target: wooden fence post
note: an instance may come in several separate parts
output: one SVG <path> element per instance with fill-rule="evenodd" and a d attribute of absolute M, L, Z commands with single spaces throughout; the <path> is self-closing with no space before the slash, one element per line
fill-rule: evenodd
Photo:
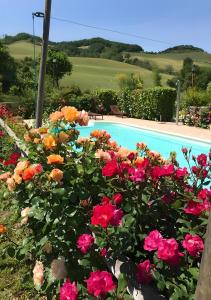
<path fill-rule="evenodd" d="M 206 233 L 205 246 L 201 261 L 199 275 L 196 291 L 195 296 L 195 300 L 211 300 L 211 211 L 210 211 L 207 228 Z"/>

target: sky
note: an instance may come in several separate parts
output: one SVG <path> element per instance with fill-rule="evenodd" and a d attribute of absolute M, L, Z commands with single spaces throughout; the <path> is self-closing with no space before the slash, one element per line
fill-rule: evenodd
<path fill-rule="evenodd" d="M 211 0 L 52 0 L 52 5 L 51 16 L 58 18 L 65 19 L 93 26 L 106 28 L 148 38 L 144 39 L 132 36 L 122 35 L 112 32 L 108 32 L 97 29 L 83 27 L 69 23 L 51 19 L 50 34 L 50 40 L 54 41 L 71 40 L 75 40 L 94 37 L 101 37 L 112 40 L 122 42 L 137 44 L 141 45 L 147 51 L 159 51 L 176 45 L 185 44 L 190 44 L 202 48 L 207 52 L 211 52 Z M 44 12 L 44 0 L 0 0 L 0 36 L 6 35 L 14 35 L 20 32 L 32 33 L 32 12 L 40 11 Z M 42 19 L 35 18 L 35 34 L 42 37 Z M 151 41 L 147 39 L 152 39 L 157 41 Z M 166 43 L 157 42 L 162 41 Z"/>

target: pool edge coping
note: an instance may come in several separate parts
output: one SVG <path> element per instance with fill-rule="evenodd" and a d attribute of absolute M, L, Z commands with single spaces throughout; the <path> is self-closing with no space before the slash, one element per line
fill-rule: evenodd
<path fill-rule="evenodd" d="M 153 129 L 145 126 L 129 124 L 124 123 L 120 121 L 106 120 L 94 120 L 94 122 L 101 123 L 106 122 L 110 123 L 114 123 L 123 125 L 132 127 L 146 130 L 151 131 L 152 131 L 163 134 L 161 133 L 163 133 L 168 135 L 177 137 L 182 138 L 186 138 L 194 141 L 199 142 L 210 145 L 210 149 L 211 147 L 211 140 L 197 138 L 180 134 L 170 133 L 168 131 L 162 130 Z"/>

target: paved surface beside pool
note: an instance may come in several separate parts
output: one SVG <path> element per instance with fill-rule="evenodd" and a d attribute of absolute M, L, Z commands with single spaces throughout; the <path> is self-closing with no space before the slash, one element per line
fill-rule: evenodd
<path fill-rule="evenodd" d="M 115 122 L 122 123 L 126 125 L 141 126 L 139 127 L 155 130 L 162 132 L 165 132 L 170 134 L 174 134 L 179 136 L 188 137 L 195 139 L 199 139 L 202 141 L 211 143 L 211 130 L 209 129 L 204 129 L 195 127 L 191 127 L 180 124 L 178 125 L 172 122 L 157 122 L 153 121 L 130 118 L 128 118 L 124 117 L 124 118 L 113 116 L 104 116 L 104 121 L 97 119 L 97 122 Z"/>

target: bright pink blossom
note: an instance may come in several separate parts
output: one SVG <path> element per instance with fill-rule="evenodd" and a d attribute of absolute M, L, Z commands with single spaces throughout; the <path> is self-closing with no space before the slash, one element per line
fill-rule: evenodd
<path fill-rule="evenodd" d="M 178 245 L 177 241 L 173 238 L 169 238 L 171 239 L 165 239 L 161 240 L 158 246 L 158 250 L 157 254 L 158 258 L 164 261 L 165 261 L 171 265 L 175 266 L 178 265 L 180 258 L 183 254 L 179 252 Z"/>
<path fill-rule="evenodd" d="M 186 214 L 191 214 L 197 216 L 199 216 L 202 212 L 206 210 L 206 208 L 204 204 L 205 203 L 199 202 L 195 202 L 197 201 L 190 200 L 187 205 L 185 209 L 184 210 Z"/>
<path fill-rule="evenodd" d="M 83 254 L 86 254 L 88 251 L 92 246 L 94 242 L 94 239 L 92 235 L 88 234 L 83 234 L 80 236 L 79 237 L 77 241 L 77 246 Z"/>
<path fill-rule="evenodd" d="M 143 284 L 147 284 L 151 282 L 152 281 L 152 277 L 151 268 L 150 260 L 146 260 L 141 263 L 138 264 L 136 268 L 136 277 L 138 282 Z"/>
<path fill-rule="evenodd" d="M 183 247 L 188 251 L 191 256 L 196 256 L 201 253 L 203 252 L 204 248 L 204 244 L 202 239 L 197 235 L 186 234 L 185 239 L 182 243 Z"/>
<path fill-rule="evenodd" d="M 159 244 L 162 240 L 163 238 L 159 231 L 158 230 L 155 230 L 151 231 L 149 235 L 145 238 L 144 243 L 144 249 L 148 251 L 152 251 L 157 249 Z"/>
<path fill-rule="evenodd" d="M 105 271 L 94 271 L 96 272 L 91 272 L 91 273 L 90 277 L 86 280 L 87 284 L 88 293 L 96 297 L 100 296 L 101 297 L 105 297 L 106 293 L 111 291 L 115 289 L 116 287 L 116 286 L 113 281 L 112 276 L 109 272 Z"/>
<path fill-rule="evenodd" d="M 145 179 L 145 170 L 141 168 L 137 168 L 131 167 L 128 169 L 129 179 L 130 177 L 131 181 L 138 182 L 143 182 Z"/>
<path fill-rule="evenodd" d="M 186 176 L 187 174 L 188 176 L 188 171 L 186 167 L 182 168 L 178 168 L 175 173 L 176 178 L 179 179 L 180 179 Z"/>
<path fill-rule="evenodd" d="M 75 282 L 71 283 L 69 279 L 68 278 L 60 289 L 60 300 L 76 300 L 77 298 L 78 292 Z"/>

